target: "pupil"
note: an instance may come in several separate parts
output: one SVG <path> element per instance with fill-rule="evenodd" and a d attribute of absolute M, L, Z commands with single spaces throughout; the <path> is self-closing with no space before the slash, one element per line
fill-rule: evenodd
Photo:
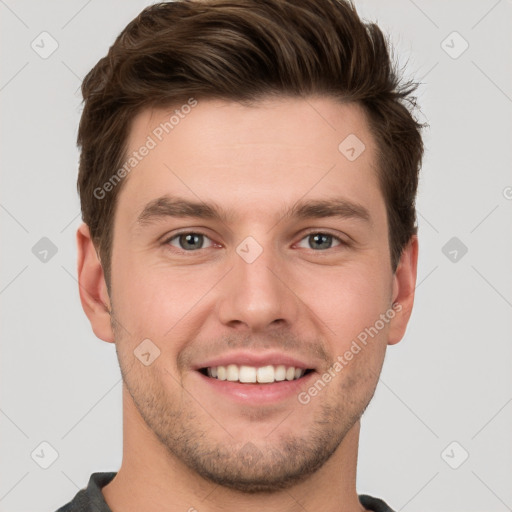
<path fill-rule="evenodd" d="M 331 235 L 325 234 L 313 234 L 315 235 L 311 235 L 312 241 L 313 239 L 314 244 L 318 244 L 317 247 L 320 246 L 320 248 L 329 248 L 330 244 Z"/>
<path fill-rule="evenodd" d="M 188 234 L 182 236 L 182 241 L 185 240 L 185 244 L 181 244 L 183 248 L 201 248 L 202 244 L 203 243 L 199 243 L 203 240 L 199 237 L 202 237 L 202 235 L 196 234 Z M 194 246 L 194 244 L 198 244 L 200 246 L 198 247 Z"/>

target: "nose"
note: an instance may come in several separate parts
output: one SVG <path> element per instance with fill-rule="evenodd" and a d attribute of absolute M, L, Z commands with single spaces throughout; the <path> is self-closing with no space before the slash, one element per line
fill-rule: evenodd
<path fill-rule="evenodd" d="M 234 251 L 232 257 L 232 269 L 221 282 L 217 303 L 217 311 L 220 322 L 228 327 L 256 332 L 279 327 L 290 327 L 298 320 L 300 301 L 294 293 L 291 278 L 291 272 L 285 271 L 285 263 L 271 248 L 265 247 L 253 262 L 249 252 L 257 249 L 253 246 L 249 246 L 248 256 L 241 251 Z"/>

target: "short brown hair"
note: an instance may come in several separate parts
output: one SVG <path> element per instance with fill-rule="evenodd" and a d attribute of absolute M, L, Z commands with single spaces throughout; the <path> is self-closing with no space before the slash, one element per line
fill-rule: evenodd
<path fill-rule="evenodd" d="M 362 22 L 352 4 L 344 0 L 177 0 L 172 2 L 155 4 L 145 9 L 121 32 L 108 52 L 85 77 L 82 86 L 84 104 L 77 141 L 81 151 L 78 184 L 83 220 L 89 227 L 109 285 L 113 226 L 116 200 L 124 181 L 110 189 L 108 197 L 98 199 L 96 190 L 108 181 L 125 160 L 127 138 L 134 116 L 145 108 L 170 107 L 191 97 L 249 102 L 271 95 L 302 96 L 325 95 L 344 102 L 356 102 L 364 108 L 378 148 L 379 179 L 387 209 L 392 269 L 396 270 L 403 248 L 417 230 L 415 200 L 423 151 L 420 125 L 413 117 L 415 82 L 402 83 L 389 55 L 387 41 L 376 24 Z"/>

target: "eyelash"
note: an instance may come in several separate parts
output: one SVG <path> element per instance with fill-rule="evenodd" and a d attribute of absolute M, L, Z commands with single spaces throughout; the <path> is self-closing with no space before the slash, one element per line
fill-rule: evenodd
<path fill-rule="evenodd" d="M 201 235 L 207 239 L 211 240 L 207 234 L 200 231 L 185 231 L 176 233 L 171 236 L 166 238 L 161 244 L 168 247 L 172 247 L 172 251 L 180 254 L 189 253 L 196 253 L 201 251 L 201 250 L 210 248 L 211 247 L 202 248 L 194 250 L 187 251 L 173 246 L 170 246 L 170 242 L 175 239 L 178 239 L 180 236 L 192 234 L 197 235 Z M 312 235 L 315 234 L 327 235 L 331 237 L 336 241 L 340 244 L 335 246 L 327 249 L 320 250 L 308 249 L 314 252 L 321 253 L 343 246 L 347 247 L 351 244 L 339 237 L 327 231 L 312 230 L 306 233 L 299 241 L 300 242 Z M 212 241 L 213 245 L 216 243 Z"/>

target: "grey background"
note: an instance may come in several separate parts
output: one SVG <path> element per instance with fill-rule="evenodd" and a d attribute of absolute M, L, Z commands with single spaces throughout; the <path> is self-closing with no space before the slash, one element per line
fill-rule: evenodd
<path fill-rule="evenodd" d="M 511 381 L 512 237 L 511 113 L 512 109 L 512 1 L 504 0 L 430 2 L 418 0 L 362 0 L 355 2 L 364 18 L 375 20 L 390 34 L 401 62 L 408 64 L 408 74 L 423 81 L 417 97 L 429 127 L 425 133 L 426 152 L 418 200 L 420 247 L 419 275 L 415 309 L 404 341 L 389 348 L 378 390 L 363 419 L 358 474 L 358 492 L 383 497 L 396 511 L 512 511 L 512 385 Z M 0 0 L 1 74 L 0 78 L 2 179 L 0 205 L 2 243 L 0 283 L 1 312 L 0 512 L 50 511 L 69 501 L 94 471 L 117 471 L 121 462 L 122 435 L 121 382 L 114 347 L 95 338 L 80 305 L 76 277 L 75 231 L 80 222 L 76 182 L 78 154 L 75 141 L 81 106 L 80 79 L 101 58 L 120 31 L 149 1 L 27 1 Z M 59 44 L 55 52 L 43 59 L 30 45 L 48 52 L 52 43 L 45 31 Z M 49 443 L 59 456 L 46 470 L 39 466 L 52 462 L 52 449 L 41 442 Z"/>

